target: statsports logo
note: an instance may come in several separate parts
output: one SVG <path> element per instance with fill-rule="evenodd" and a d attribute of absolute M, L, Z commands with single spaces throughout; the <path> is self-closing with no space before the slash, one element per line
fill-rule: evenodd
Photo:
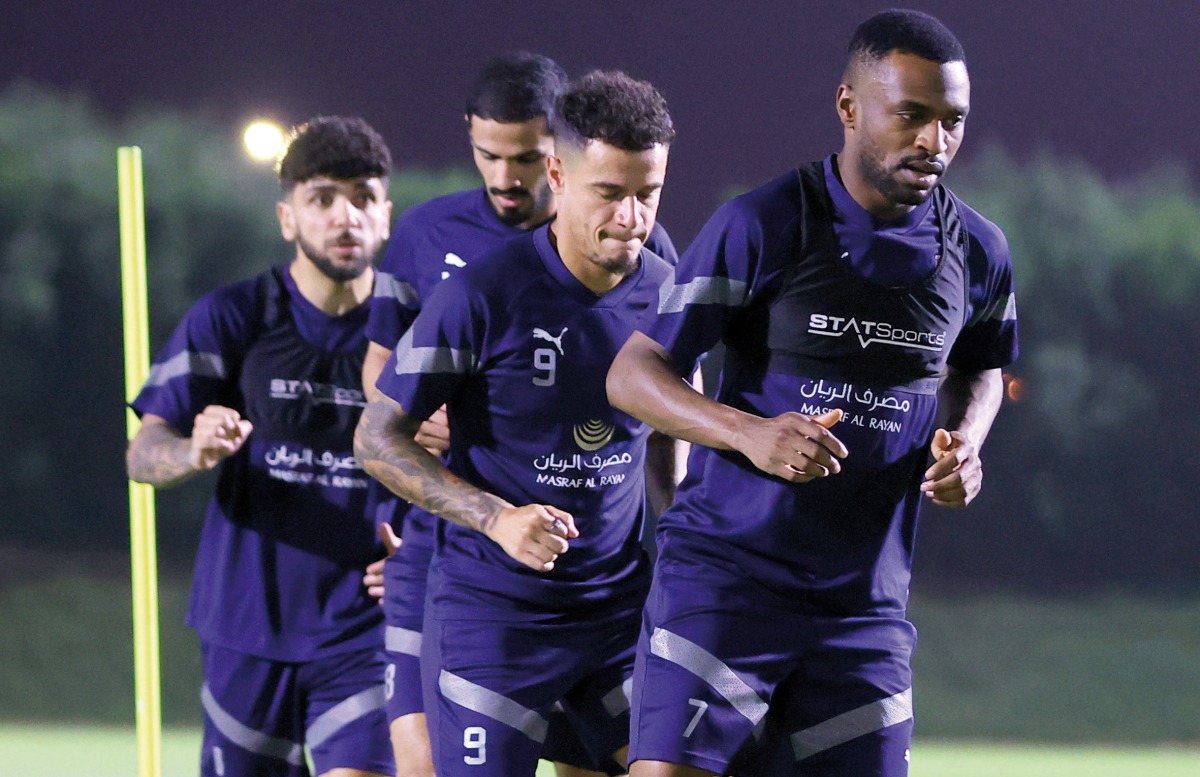
<path fill-rule="evenodd" d="M 809 318 L 808 333 L 830 337 L 856 336 L 863 349 L 873 344 L 877 344 L 921 349 L 930 351 L 939 352 L 943 349 L 946 339 L 946 332 L 924 332 L 916 330 L 900 328 L 886 322 L 862 320 L 851 317 L 814 313 Z"/>
<path fill-rule="evenodd" d="M 274 378 L 270 383 L 270 396 L 274 399 L 294 400 L 309 397 L 314 404 L 330 404 L 343 406 L 366 407 L 365 394 L 358 389 L 310 381 Z"/>

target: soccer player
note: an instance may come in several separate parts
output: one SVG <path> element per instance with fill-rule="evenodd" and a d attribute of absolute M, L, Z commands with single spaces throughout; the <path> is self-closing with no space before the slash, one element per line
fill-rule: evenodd
<path fill-rule="evenodd" d="M 381 552 L 366 505 L 368 478 L 353 456 L 352 434 L 364 405 L 361 376 L 374 259 L 389 231 L 391 205 L 385 188 L 392 158 L 381 137 L 361 118 L 321 117 L 298 128 L 278 168 L 283 195 L 276 208 L 282 236 L 296 247 L 290 262 L 208 294 L 192 307 L 155 362 L 145 386 L 132 404 L 144 423 L 126 453 L 130 478 L 166 489 L 202 472 L 221 467 L 199 546 L 188 620 L 200 636 L 204 674 L 202 775 L 307 775 L 306 747 L 318 774 L 341 777 L 395 774 L 384 709 L 383 619 L 378 607 L 360 585 L 361 569 Z"/>
<path fill-rule="evenodd" d="M 609 406 L 603 390 L 608 364 L 644 312 L 652 312 L 670 265 L 643 247 L 653 228 L 674 130 L 664 101 L 653 87 L 618 73 L 594 72 L 574 84 L 560 97 L 554 117 L 555 150 L 548 163 L 548 182 L 556 196 L 557 219 L 473 260 L 434 290 L 383 370 L 356 434 L 356 450 L 366 470 L 396 494 L 441 518 L 431 569 L 420 659 L 433 759 L 438 775 L 533 775 L 553 708 L 560 706 L 592 757 L 623 761 L 628 739 L 627 683 L 650 570 L 639 537 L 645 511 L 646 426 Z M 413 439 L 421 421 L 446 404 L 451 432 L 448 468 Z"/>
<path fill-rule="evenodd" d="M 555 148 L 550 126 L 556 100 L 568 83 L 559 65 L 544 56 L 520 52 L 497 57 L 484 65 L 467 94 L 465 118 L 474 160 L 484 184 L 481 188 L 443 196 L 409 209 L 398 219 L 379 269 L 368 327 L 369 347 L 362 380 L 369 396 L 388 357 L 438 284 L 459 272 L 481 254 L 554 218 L 556 201 L 547 178 L 546 160 Z M 377 564 L 367 576 L 374 583 L 386 582 L 383 604 L 387 620 L 387 706 L 399 777 L 432 776 L 432 767 L 421 691 L 419 661 L 427 570 L 433 553 L 436 516 L 414 509 L 374 482 L 371 487 L 378 522 L 400 529 L 404 543 L 385 563 L 381 577 Z M 544 757 L 577 766 L 588 765 L 567 729 L 559 739 L 559 718 L 555 716 Z M 449 443 L 444 410 L 437 409 L 415 438 L 434 452 L 444 451 Z M 655 223 L 647 239 L 647 248 L 672 264 L 678 257 L 665 230 Z M 561 775 L 579 773 L 560 768 Z"/>
<path fill-rule="evenodd" d="M 971 100 L 961 44 L 940 21 L 919 12 L 898 9 L 873 16 L 856 29 L 835 103 L 845 138 L 841 152 L 793 171 L 723 206 L 703 229 L 660 294 L 659 317 L 623 345 L 607 380 L 613 403 L 659 430 L 695 443 L 675 505 L 659 520 L 659 558 L 635 667 L 631 756 L 634 777 L 723 774 L 906 775 L 912 726 L 910 657 L 916 633 L 905 617 L 919 502 L 963 508 L 979 493 L 982 475 L 979 452 L 1002 399 L 1000 368 L 1016 357 L 1016 320 L 1008 245 L 999 229 L 938 183 L 961 143 Z M 728 350 L 715 401 L 691 390 L 683 380 L 698 356 L 723 338 Z M 739 767 L 738 753 L 779 758 L 769 766 Z"/>

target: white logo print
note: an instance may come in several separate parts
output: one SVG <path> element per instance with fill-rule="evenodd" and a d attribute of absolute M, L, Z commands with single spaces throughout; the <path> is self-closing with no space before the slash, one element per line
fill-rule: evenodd
<path fill-rule="evenodd" d="M 560 355 L 565 355 L 562 345 L 562 338 L 569 329 L 565 326 L 557 337 L 551 335 L 546 330 L 539 328 L 535 328 L 532 333 L 534 338 L 544 340 L 553 344 L 557 349 Z"/>
<path fill-rule="evenodd" d="M 573 429 L 573 437 L 576 444 L 584 451 L 595 451 L 607 445 L 611 440 L 615 430 L 613 426 L 606 424 L 599 420 L 593 420 L 581 425 L 575 425 Z"/>
<path fill-rule="evenodd" d="M 865 348 L 874 343 L 893 346 L 915 348 L 936 352 L 940 352 L 946 343 L 946 332 L 909 330 L 900 328 L 888 323 L 817 313 L 812 313 L 809 319 L 808 333 L 836 338 L 851 334 L 857 337 L 861 347 Z"/>
<path fill-rule="evenodd" d="M 458 255 L 452 252 L 448 252 L 445 257 L 444 262 L 448 265 L 459 268 L 462 268 L 466 266 L 466 262 Z M 445 279 L 449 277 L 449 271 L 443 271 L 441 274 L 441 279 Z"/>
<path fill-rule="evenodd" d="M 365 394 L 358 389 L 302 380 L 273 378 L 270 383 L 270 395 L 272 399 L 294 400 L 308 397 L 315 405 L 330 404 L 343 406 L 366 407 Z"/>

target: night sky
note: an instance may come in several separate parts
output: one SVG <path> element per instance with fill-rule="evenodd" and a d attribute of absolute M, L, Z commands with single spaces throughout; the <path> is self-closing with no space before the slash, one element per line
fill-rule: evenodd
<path fill-rule="evenodd" d="M 400 163 L 439 166 L 470 164 L 461 117 L 465 88 L 479 64 L 491 54 L 522 47 L 553 56 L 574 76 L 594 67 L 618 68 L 651 81 L 668 97 L 678 130 L 661 217 L 681 243 L 689 240 L 728 189 L 764 182 L 796 162 L 825 155 L 841 142 L 832 102 L 848 39 L 855 25 L 887 2 L 713 1 L 395 1 L 251 3 L 231 0 L 83 3 L 73 0 L 7 4 L 0 23 L 0 88 L 20 77 L 85 93 L 111 114 L 145 103 L 208 113 L 236 130 L 245 120 L 263 114 L 291 124 L 318 113 L 362 114 L 384 133 Z M 924 1 L 909 4 L 940 16 L 963 41 L 974 86 L 963 158 L 995 142 L 1021 157 L 1047 149 L 1082 158 L 1113 179 L 1131 178 L 1166 162 L 1183 164 L 1194 178 L 1200 171 L 1200 148 L 1194 132 L 1200 121 L 1200 4 L 1192 0 L 1149 0 L 1143 3 L 1074 0 Z"/>

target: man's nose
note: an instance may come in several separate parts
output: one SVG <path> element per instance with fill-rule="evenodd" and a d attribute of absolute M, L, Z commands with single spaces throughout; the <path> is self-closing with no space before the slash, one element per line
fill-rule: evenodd
<path fill-rule="evenodd" d="M 355 224 L 358 218 L 361 214 L 361 210 L 347 196 L 338 196 L 334 201 L 330 207 L 330 216 L 335 224 L 339 226 L 349 226 Z"/>
<path fill-rule="evenodd" d="M 632 194 L 619 202 L 616 214 L 616 221 L 623 226 L 630 228 L 638 226 L 642 220 L 641 215 L 641 211 L 637 197 Z"/>
<path fill-rule="evenodd" d="M 944 154 L 948 149 L 949 133 L 941 121 L 931 121 L 923 127 L 917 138 L 916 145 L 931 156 Z"/>
<path fill-rule="evenodd" d="M 521 185 L 519 166 L 505 160 L 497 160 L 495 164 L 495 179 L 493 183 L 496 188 L 507 189 L 517 187 Z"/>

